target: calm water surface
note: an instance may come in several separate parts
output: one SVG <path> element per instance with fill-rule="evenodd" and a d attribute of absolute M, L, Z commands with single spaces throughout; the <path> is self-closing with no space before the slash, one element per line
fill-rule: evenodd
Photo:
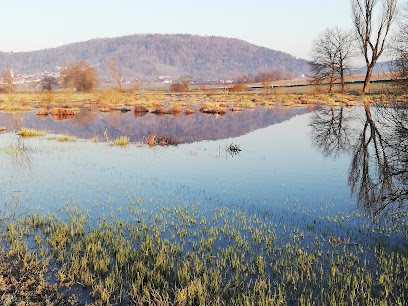
<path fill-rule="evenodd" d="M 20 139 L 15 129 L 0 133 L 0 193 L 2 210 L 53 212 L 67 205 L 78 205 L 81 209 L 91 211 L 93 216 L 117 214 L 130 203 L 138 200 L 168 206 L 197 203 L 206 208 L 224 206 L 261 209 L 268 212 L 303 211 L 311 218 L 333 214 L 345 215 L 356 212 L 371 213 L 386 203 L 405 205 L 407 197 L 407 158 L 406 110 L 356 107 L 351 109 L 344 108 L 294 109 L 286 108 L 262 109 L 228 114 L 224 117 L 207 116 L 199 113 L 188 117 L 155 116 L 150 114 L 138 119 L 131 113 L 116 113 L 106 114 L 85 110 L 70 120 L 56 121 L 49 117 L 43 120 L 28 112 L 21 120 L 23 126 L 50 131 L 45 138 Z M 180 141 L 178 146 L 149 148 L 136 143 L 153 134 L 169 136 Z M 133 143 L 125 148 L 109 146 L 106 142 L 93 143 L 86 139 L 96 136 L 103 140 L 105 131 L 110 140 L 122 135 L 129 136 Z M 52 133 L 75 135 L 80 138 L 76 143 L 61 143 L 51 139 Z M 0 125 L 11 129 L 17 125 L 16 115 L 1 113 Z M 237 144 L 241 151 L 237 154 L 228 153 L 227 146 Z"/>

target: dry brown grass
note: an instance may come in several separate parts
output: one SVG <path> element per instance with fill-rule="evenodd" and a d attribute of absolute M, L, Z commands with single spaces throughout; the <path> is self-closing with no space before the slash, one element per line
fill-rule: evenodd
<path fill-rule="evenodd" d="M 191 115 L 195 113 L 194 109 L 190 108 L 186 108 L 184 112 L 186 116 L 187 116 Z"/>
<path fill-rule="evenodd" d="M 225 104 L 221 103 L 204 103 L 199 109 L 199 111 L 203 113 L 214 114 L 225 114 L 226 112 Z"/>
<path fill-rule="evenodd" d="M 40 131 L 33 129 L 22 128 L 19 132 L 19 135 L 22 137 L 28 138 L 29 137 L 40 137 L 45 135 L 45 132 L 41 131 Z"/>
<path fill-rule="evenodd" d="M 39 116 L 48 116 L 48 111 L 45 109 L 44 108 L 40 109 L 40 111 L 36 114 Z"/>
<path fill-rule="evenodd" d="M 152 148 L 158 145 L 163 146 L 175 146 L 179 144 L 179 142 L 177 139 L 173 139 L 167 136 L 157 137 L 159 136 L 154 135 L 150 135 L 145 139 L 145 143 L 151 148 Z"/>
<path fill-rule="evenodd" d="M 183 107 L 180 105 L 176 105 L 171 109 L 171 113 L 175 114 L 179 114 L 183 111 Z"/>
<path fill-rule="evenodd" d="M 145 113 L 149 112 L 148 108 L 142 105 L 138 105 L 140 104 L 134 106 L 134 113 Z"/>
<path fill-rule="evenodd" d="M 77 108 L 63 108 L 55 107 L 57 108 L 52 108 L 50 111 L 51 115 L 54 115 L 60 117 L 74 115 L 78 112 L 81 111 Z"/>

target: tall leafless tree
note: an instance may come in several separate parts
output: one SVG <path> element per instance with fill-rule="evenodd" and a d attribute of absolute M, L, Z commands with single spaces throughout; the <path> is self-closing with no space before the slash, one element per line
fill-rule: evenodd
<path fill-rule="evenodd" d="M 367 69 L 363 90 L 363 94 L 369 92 L 369 88 L 373 69 L 376 64 L 378 59 L 382 54 L 384 50 L 387 37 L 390 31 L 391 26 L 396 18 L 397 14 L 397 0 L 351 0 L 353 22 L 359 46 L 364 57 Z M 376 10 L 376 5 L 380 2 L 382 6 L 380 9 Z M 378 12 L 378 19 L 376 18 Z"/>
<path fill-rule="evenodd" d="M 15 88 L 15 77 L 14 72 L 12 68 L 5 70 L 2 73 L 1 78 L 2 76 L 4 90 L 8 93 L 10 93 L 14 92 Z"/>
<path fill-rule="evenodd" d="M 392 63 L 392 67 L 393 77 L 397 84 L 399 88 L 405 90 L 403 91 L 408 91 L 408 3 L 406 3 L 402 12 L 401 17 L 399 24 L 399 29 L 393 40 L 392 47 L 392 56 L 393 58 Z"/>
<path fill-rule="evenodd" d="M 192 77 L 190 76 L 182 76 L 179 78 L 179 82 L 183 85 L 185 91 L 189 91 L 189 85 L 190 85 L 192 81 Z"/>
<path fill-rule="evenodd" d="M 351 65 L 350 60 L 354 55 L 354 49 L 355 41 L 352 34 L 352 31 L 348 30 L 344 30 L 337 27 L 333 28 L 333 38 L 334 42 L 337 47 L 337 51 L 335 59 L 336 65 L 336 71 L 339 76 L 341 84 L 342 92 L 343 94 L 345 91 L 345 74 L 351 70 Z"/>
<path fill-rule="evenodd" d="M 112 58 L 108 60 L 107 64 L 109 72 L 111 76 L 118 85 L 119 89 L 122 89 L 123 73 L 123 71 L 116 58 Z"/>
<path fill-rule="evenodd" d="M 331 92 L 336 79 L 340 78 L 342 86 L 342 92 L 344 92 L 345 86 L 345 80 L 344 80 L 346 71 L 350 69 L 350 59 L 353 54 L 353 45 L 354 40 L 350 31 L 343 30 L 337 27 L 331 29 L 327 29 L 314 41 L 314 45 L 311 52 L 312 61 L 310 63 L 312 74 L 312 83 L 318 84 L 325 80 L 329 80 L 329 92 Z"/>
<path fill-rule="evenodd" d="M 334 82 L 336 78 L 336 65 L 337 47 L 333 39 L 333 31 L 327 28 L 319 37 L 314 40 L 313 47 L 310 53 L 312 60 L 309 64 L 312 75 L 312 83 L 316 84 L 320 84 L 324 80 L 329 79 L 329 92 L 332 92 Z"/>

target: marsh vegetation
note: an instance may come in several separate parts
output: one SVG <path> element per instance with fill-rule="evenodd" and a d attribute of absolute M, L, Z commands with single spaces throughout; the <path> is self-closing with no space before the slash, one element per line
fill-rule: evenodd
<path fill-rule="evenodd" d="M 34 303 L 117 305 L 137 304 L 220 305 L 368 304 L 406 304 L 408 298 L 407 265 L 407 131 L 405 96 L 379 94 L 367 96 L 332 94 L 243 93 L 129 94 L 115 91 L 110 96 L 80 93 L 51 93 L 47 100 L 41 95 L 27 104 L 29 94 L 2 97 L 0 123 L 6 129 L 0 134 L 1 186 L 1 260 L 0 292 L 2 304 Z M 73 110 L 72 118 L 60 114 Z M 386 106 L 396 101 L 399 106 Z"/>

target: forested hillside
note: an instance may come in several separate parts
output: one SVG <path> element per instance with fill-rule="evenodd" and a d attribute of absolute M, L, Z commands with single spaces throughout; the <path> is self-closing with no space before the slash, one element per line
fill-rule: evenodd
<path fill-rule="evenodd" d="M 208 80 L 218 78 L 230 78 L 239 74 L 255 74 L 259 72 L 279 69 L 283 71 L 290 71 L 296 76 L 306 73 L 308 68 L 307 61 L 296 58 L 286 53 L 257 46 L 241 40 L 221 37 L 207 37 L 188 35 L 167 35 L 153 34 L 151 35 L 135 35 L 113 38 L 94 39 L 89 41 L 70 44 L 56 48 L 29 52 L 5 53 L 0 51 L 0 69 L 3 70 L 12 67 L 16 73 L 27 74 L 47 71 L 51 72 L 57 71 L 57 67 L 63 67 L 75 61 L 86 60 L 97 68 L 102 77 L 108 77 L 107 61 L 112 58 L 116 59 L 123 71 L 124 78 L 155 78 L 166 75 L 177 77 L 184 75 L 190 75 L 197 80 Z"/>

